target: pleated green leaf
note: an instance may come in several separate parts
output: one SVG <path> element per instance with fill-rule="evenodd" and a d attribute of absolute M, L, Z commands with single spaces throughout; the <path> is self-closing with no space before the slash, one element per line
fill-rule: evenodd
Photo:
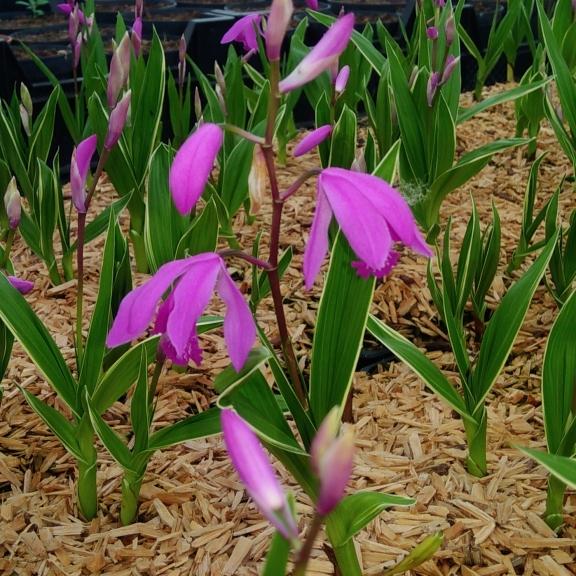
<path fill-rule="evenodd" d="M 576 459 L 564 456 L 560 456 L 522 447 L 517 448 L 533 459 L 545 468 L 552 474 L 570 487 L 576 490 Z"/>

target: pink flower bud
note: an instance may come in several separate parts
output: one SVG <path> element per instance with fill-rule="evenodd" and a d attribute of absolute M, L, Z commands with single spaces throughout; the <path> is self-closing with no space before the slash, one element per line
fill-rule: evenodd
<path fill-rule="evenodd" d="M 428 106 L 431 107 L 433 103 L 434 98 L 440 82 L 441 77 L 439 72 L 433 72 L 430 76 L 428 80 L 427 87 L 427 98 Z"/>
<path fill-rule="evenodd" d="M 221 420 L 223 435 L 227 450 L 233 465 L 246 489 L 262 513 L 288 541 L 298 539 L 298 531 L 296 523 L 283 490 L 277 479 L 276 475 L 257 437 L 240 416 L 230 409 L 226 409 L 221 411 Z"/>
<path fill-rule="evenodd" d="M 315 10 L 318 10 L 318 0 L 306 0 L 306 4 L 308 8 Z"/>
<path fill-rule="evenodd" d="M 293 153 L 294 157 L 302 156 L 317 146 L 332 134 L 332 125 L 324 125 L 314 130 L 304 137 L 295 148 Z"/>
<path fill-rule="evenodd" d="M 218 153 L 222 145 L 223 137 L 222 129 L 218 125 L 210 123 L 206 123 L 201 126 L 186 140 L 177 153 L 171 166 L 169 178 L 169 186 L 175 206 L 181 214 L 189 214 L 203 192 L 211 172 Z"/>
<path fill-rule="evenodd" d="M 138 58 L 140 54 L 141 50 L 142 36 L 142 19 L 139 17 L 137 17 L 132 27 L 132 32 L 131 36 L 132 46 L 134 50 L 135 57 Z"/>
<path fill-rule="evenodd" d="M 334 85 L 336 93 L 338 94 L 342 93 L 345 89 L 349 79 L 350 71 L 350 67 L 346 64 L 340 71 L 337 76 Z"/>
<path fill-rule="evenodd" d="M 289 26 L 293 11 L 293 5 L 292 0 L 273 0 L 269 16 L 267 20 L 267 25 L 265 37 L 267 57 L 271 60 L 278 60 L 280 57 L 281 46 Z"/>
<path fill-rule="evenodd" d="M 446 44 L 448 47 L 452 45 L 456 34 L 455 23 L 453 15 L 450 15 L 446 22 L 445 27 L 445 32 Z"/>
<path fill-rule="evenodd" d="M 181 88 L 185 82 L 186 68 L 186 60 L 187 46 L 185 37 L 182 35 L 179 41 L 178 54 L 179 58 L 178 67 L 178 83 Z"/>
<path fill-rule="evenodd" d="M 127 31 L 113 54 L 110 66 L 110 72 L 108 80 L 107 93 L 107 100 L 109 108 L 113 109 L 115 106 L 121 91 L 126 84 L 129 76 L 131 55 L 131 43 Z"/>
<path fill-rule="evenodd" d="M 446 60 L 444 71 L 443 71 L 440 84 L 444 84 L 447 82 L 458 65 L 460 61 L 460 56 L 456 57 L 449 55 Z"/>
<path fill-rule="evenodd" d="M 135 0 L 135 18 L 142 18 L 143 14 L 143 0 Z"/>
<path fill-rule="evenodd" d="M 18 227 L 21 217 L 21 197 L 17 186 L 15 177 L 12 177 L 9 183 L 4 196 L 4 204 L 9 223 L 9 227 L 14 230 Z"/>
<path fill-rule="evenodd" d="M 30 292 L 34 288 L 34 284 L 33 282 L 21 279 L 14 276 L 7 276 L 8 281 L 12 284 L 13 287 L 17 289 L 20 293 L 24 295 Z"/>
<path fill-rule="evenodd" d="M 311 462 L 313 470 L 320 480 L 320 488 L 318 500 L 316 504 L 317 512 L 323 516 L 329 514 L 339 502 L 343 496 L 353 468 L 354 440 L 352 428 L 347 428 L 338 436 L 339 427 L 339 410 L 336 406 L 324 419 L 312 443 L 311 450 Z"/>
<path fill-rule="evenodd" d="M 104 146 L 106 149 L 110 150 L 115 146 L 119 139 L 125 126 L 131 103 L 131 91 L 128 90 L 112 111 L 110 115 L 108 130 Z"/>
<path fill-rule="evenodd" d="M 354 28 L 354 15 L 350 13 L 341 17 L 331 26 L 318 43 L 303 59 L 289 75 L 289 76 L 280 82 L 279 87 L 281 93 L 285 93 L 293 90 L 313 80 L 323 72 L 331 67 L 337 60 L 348 44 Z"/>
<path fill-rule="evenodd" d="M 426 33 L 427 37 L 431 40 L 435 40 L 437 39 L 439 34 L 436 26 L 431 26 L 426 29 Z"/>
<path fill-rule="evenodd" d="M 85 213 L 87 209 L 86 204 L 86 182 L 92 157 L 96 149 L 97 143 L 97 135 L 92 135 L 84 140 L 73 150 L 70 169 L 70 180 L 72 200 L 78 212 Z"/>

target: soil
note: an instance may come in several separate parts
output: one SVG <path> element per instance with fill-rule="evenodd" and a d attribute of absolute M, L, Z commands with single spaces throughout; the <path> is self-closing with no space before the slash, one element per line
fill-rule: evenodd
<path fill-rule="evenodd" d="M 546 494 L 546 472 L 512 446 L 519 445 L 541 448 L 545 445 L 541 410 L 540 375 L 545 341 L 558 309 L 543 285 L 539 287 L 509 360 L 488 399 L 489 476 L 478 480 L 465 472 L 465 437 L 462 423 L 403 363 L 381 365 L 375 374 L 357 373 L 354 384 L 354 412 L 357 453 L 350 489 L 366 489 L 411 496 L 418 502 L 409 509 L 388 509 L 359 534 L 357 543 L 365 575 L 382 574 L 430 533 L 440 530 L 446 535 L 441 551 L 410 574 L 433 576 L 490 576 L 507 575 L 568 576 L 576 573 L 576 493 L 568 491 L 565 532 L 557 536 L 541 520 Z M 22 398 L 16 384 L 60 407 L 60 403 L 17 343 L 4 383 L 4 397 L 0 406 L 0 573 L 19 575 L 87 575 L 252 576 L 260 572 L 273 530 L 248 497 L 232 469 L 219 436 L 182 444 L 153 457 L 143 482 L 139 522 L 125 528 L 118 523 L 121 471 L 101 447 L 99 467 L 100 510 L 97 519 L 87 524 L 78 518 L 74 493 L 73 461 Z M 496 306 L 511 281 L 503 272 L 519 237 L 524 190 L 530 167 L 520 149 L 498 154 L 480 174 L 445 200 L 441 220 L 451 217 L 456 258 L 474 198 L 484 227 L 495 202 L 502 220 L 502 250 L 499 272 L 488 296 L 490 309 Z M 424 348 L 432 341 L 446 342 L 426 286 L 426 261 L 404 250 L 398 267 L 377 287 L 372 312 Z M 303 289 L 302 254 L 313 214 L 315 186 L 310 182 L 287 202 L 281 247 L 293 246 L 296 254 L 283 280 L 288 320 L 302 368 L 307 369 L 322 280 L 310 291 Z M 183 373 L 165 372 L 160 381 L 154 427 L 161 427 L 214 403 L 213 378 L 229 363 L 221 332 L 201 336 L 205 362 Z M 13 256 L 18 274 L 35 282 L 35 289 L 25 298 L 45 321 L 68 362 L 73 356 L 74 283 L 52 289 L 43 266 L 18 237 Z M 480 114 L 458 127 L 458 155 L 498 138 L 514 135 L 514 104 L 506 104 Z M 547 124 L 538 138 L 539 151 L 549 151 L 542 163 L 538 205 L 552 194 L 562 177 L 573 172 Z M 103 242 L 102 238 L 88 247 L 86 295 L 89 309 L 95 302 Z M 267 203 L 253 225 L 246 223 L 241 213 L 236 220 L 240 244 L 249 246 L 271 211 Z M 281 187 L 285 189 L 301 171 L 317 166 L 317 157 L 313 153 L 278 170 Z M 276 466 L 284 484 L 295 493 L 301 530 L 308 525 L 311 505 L 280 465 Z M 119 434 L 129 435 L 129 400 L 116 403 L 105 416 Z M 333 575 L 333 568 L 323 548 L 323 533 L 314 547 L 309 576 Z M 458 378 L 454 359 L 447 346 L 430 347 L 427 354 L 449 377 Z M 272 341 L 278 341 L 269 300 L 258 310 L 258 319 Z M 250 286 L 250 268 L 234 262 L 233 270 L 243 290 Z M 96 196 L 98 210 L 115 198 L 113 188 L 105 182 Z M 560 195 L 563 215 L 576 206 L 573 189 Z M 214 301 L 208 312 L 222 313 L 222 303 Z M 462 95 L 462 106 L 472 104 L 471 95 Z M 495 86 L 485 93 L 492 94 L 506 87 Z M 135 285 L 146 278 L 136 274 Z"/>
<path fill-rule="evenodd" d="M 16 18 L 6 18 L 4 14 L 0 11 L 0 32 L 5 33 L 9 33 L 18 30 L 38 28 L 65 23 L 67 22 L 63 14 L 51 14 L 40 17 L 32 17 L 28 15 L 24 15 Z"/>

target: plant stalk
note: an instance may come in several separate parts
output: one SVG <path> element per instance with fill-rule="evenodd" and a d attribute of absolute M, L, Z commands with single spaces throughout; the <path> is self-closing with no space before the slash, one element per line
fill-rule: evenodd
<path fill-rule="evenodd" d="M 16 232 L 16 230 L 11 228 L 8 232 L 2 260 L 0 264 L 0 268 L 3 270 L 6 270 L 9 260 L 9 258 Z"/>
<path fill-rule="evenodd" d="M 564 522 L 563 512 L 564 504 L 564 498 L 566 490 L 566 484 L 559 479 L 552 475 L 550 475 L 548 481 L 547 497 L 546 502 L 546 507 L 544 515 L 544 519 L 550 528 L 556 531 L 560 529 Z"/>
<path fill-rule="evenodd" d="M 81 514 L 86 520 L 90 520 L 97 516 L 98 503 L 97 480 L 97 452 L 95 446 L 93 429 L 88 414 L 84 414 L 78 426 L 78 432 L 77 432 L 79 447 L 83 455 L 83 460 L 77 460 L 78 472 L 77 491 L 78 505 Z"/>
<path fill-rule="evenodd" d="M 487 438 L 487 416 L 486 409 L 482 406 L 480 414 L 480 420 L 476 419 L 474 423 L 464 419 L 464 424 L 467 438 L 468 448 L 467 468 L 469 473 L 478 477 L 484 477 L 487 473 L 487 456 L 486 452 Z"/>
<path fill-rule="evenodd" d="M 293 572 L 293 576 L 305 576 L 307 567 L 313 547 L 315 541 L 321 529 L 324 517 L 316 513 L 313 518 L 311 525 L 303 545 L 298 554 Z"/>
<path fill-rule="evenodd" d="M 120 517 L 122 525 L 126 526 L 134 522 L 137 518 L 139 505 L 139 496 L 143 479 L 143 474 L 125 470 L 123 479 L 122 480 L 122 491 Z"/>

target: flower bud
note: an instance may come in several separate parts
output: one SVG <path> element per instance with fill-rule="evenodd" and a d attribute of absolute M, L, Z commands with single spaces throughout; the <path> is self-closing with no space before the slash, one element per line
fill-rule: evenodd
<path fill-rule="evenodd" d="M 30 137 L 31 135 L 30 121 L 30 117 L 27 110 L 23 104 L 19 104 L 19 110 L 20 116 L 23 128 L 27 136 Z"/>
<path fill-rule="evenodd" d="M 291 19 L 293 11 L 293 5 L 292 0 L 273 0 L 269 16 L 267 20 L 267 25 L 265 37 L 267 57 L 271 60 L 278 60 L 280 56 L 281 47 Z"/>
<path fill-rule="evenodd" d="M 135 0 L 135 18 L 142 18 L 143 14 L 143 0 Z"/>
<path fill-rule="evenodd" d="M 217 84 L 215 87 L 215 91 L 220 108 L 224 116 L 227 116 L 227 109 L 225 99 L 222 90 L 221 86 Z"/>
<path fill-rule="evenodd" d="M 445 84 L 449 79 L 452 74 L 458 65 L 460 61 L 460 56 L 456 57 L 449 55 L 446 60 L 445 67 L 442 76 L 440 84 Z"/>
<path fill-rule="evenodd" d="M 21 217 L 21 199 L 15 177 L 12 177 L 9 183 L 4 196 L 4 204 L 9 223 L 9 227 L 14 230 L 18 227 Z"/>
<path fill-rule="evenodd" d="M 7 276 L 8 281 L 10 282 L 13 287 L 17 289 L 20 293 L 24 295 L 30 292 L 34 288 L 34 284 L 33 282 L 21 279 L 14 276 Z"/>
<path fill-rule="evenodd" d="M 27 87 L 24 83 L 21 83 L 20 88 L 20 94 L 21 102 L 27 113 L 29 118 L 31 118 L 33 114 L 33 105 L 30 93 Z"/>
<path fill-rule="evenodd" d="M 119 139 L 125 126 L 130 107 L 131 99 L 131 91 L 128 90 L 112 111 L 110 115 L 107 135 L 105 141 L 104 147 L 110 151 L 115 146 Z"/>
<path fill-rule="evenodd" d="M 107 88 L 107 100 L 109 108 L 113 109 L 115 106 L 121 91 L 127 82 L 129 77 L 131 54 L 131 42 L 127 31 L 113 54 L 110 66 L 110 71 Z"/>
<path fill-rule="evenodd" d="M 226 94 L 226 83 L 224 75 L 217 61 L 215 61 L 214 66 L 214 71 L 216 83 L 220 90 L 222 95 L 225 96 Z"/>
<path fill-rule="evenodd" d="M 436 26 L 431 26 L 426 29 L 426 34 L 429 40 L 437 40 L 439 34 Z"/>
<path fill-rule="evenodd" d="M 445 0 L 435 0 L 435 2 L 436 6 L 440 8 L 444 8 L 445 4 L 446 4 Z"/>
<path fill-rule="evenodd" d="M 256 214 L 260 212 L 263 199 L 267 184 L 267 170 L 264 153 L 260 145 L 256 144 L 253 151 L 253 157 L 248 179 L 248 185 L 250 201 L 250 210 L 251 214 Z"/>
<path fill-rule="evenodd" d="M 441 76 L 439 72 L 432 72 L 428 80 L 427 87 L 427 98 L 428 106 L 431 107 L 433 103 L 434 98 L 439 85 L 440 84 Z"/>
<path fill-rule="evenodd" d="M 203 112 L 201 99 L 198 87 L 195 88 L 194 97 L 194 107 L 196 118 L 198 124 L 201 124 L 203 116 Z"/>
<path fill-rule="evenodd" d="M 286 496 L 266 455 L 256 435 L 238 414 L 229 408 L 221 411 L 221 422 L 225 445 L 233 465 L 246 489 L 262 513 L 287 540 L 294 540 L 298 538 L 298 529 Z"/>
<path fill-rule="evenodd" d="M 319 478 L 320 484 L 319 496 L 316 505 L 317 512 L 324 517 L 331 512 L 342 498 L 351 474 L 353 465 L 354 439 L 352 428 L 348 427 L 338 436 L 340 426 L 339 415 L 339 408 L 335 407 L 324 419 L 311 445 L 311 462 L 313 470 Z"/>
<path fill-rule="evenodd" d="M 178 83 L 180 87 L 183 87 L 185 82 L 186 68 L 186 62 L 187 44 L 184 35 L 182 35 L 179 41 L 178 52 L 179 61 L 178 64 Z"/>
<path fill-rule="evenodd" d="M 141 51 L 142 35 L 142 19 L 139 17 L 137 17 L 132 27 L 131 41 L 135 56 L 137 59 L 139 56 Z"/>
<path fill-rule="evenodd" d="M 341 94 L 345 89 L 349 79 L 350 71 L 350 67 L 346 64 L 340 71 L 337 76 L 334 84 L 335 90 L 337 94 Z"/>
<path fill-rule="evenodd" d="M 320 127 L 314 130 L 304 137 L 295 148 L 293 154 L 295 158 L 303 155 L 317 146 L 329 137 L 332 132 L 332 126 L 328 124 Z"/>
<path fill-rule="evenodd" d="M 451 46 L 454 40 L 456 32 L 455 25 L 454 16 L 450 15 L 446 22 L 445 27 L 445 32 L 446 44 L 449 48 Z"/>
<path fill-rule="evenodd" d="M 92 157 L 96 149 L 97 143 L 97 135 L 92 135 L 84 140 L 74 148 L 72 155 L 70 169 L 70 180 L 72 201 L 78 212 L 83 213 L 87 212 L 86 199 L 86 182 Z"/>

